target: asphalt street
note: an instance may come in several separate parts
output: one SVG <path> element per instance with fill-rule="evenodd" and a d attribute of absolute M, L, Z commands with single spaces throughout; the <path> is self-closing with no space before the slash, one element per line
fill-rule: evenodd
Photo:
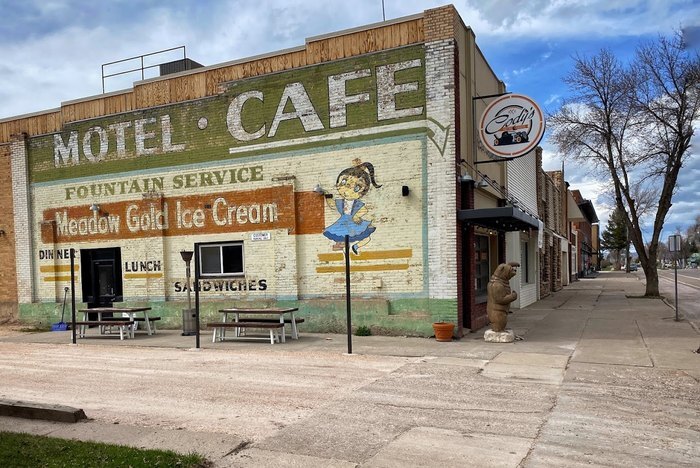
<path fill-rule="evenodd" d="M 673 269 L 659 270 L 659 285 L 660 291 L 673 306 L 676 302 L 676 282 L 677 280 L 678 304 L 679 317 L 687 319 L 700 326 L 700 269 L 696 268 L 694 269 L 678 269 L 676 273 Z M 643 272 L 640 272 L 643 279 Z"/>

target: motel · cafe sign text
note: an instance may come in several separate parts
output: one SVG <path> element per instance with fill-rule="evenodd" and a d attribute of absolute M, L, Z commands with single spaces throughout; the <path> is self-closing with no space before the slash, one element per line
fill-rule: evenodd
<path fill-rule="evenodd" d="M 535 101 L 527 96 L 519 94 L 506 94 L 491 102 L 483 112 L 480 120 L 479 129 L 480 140 L 487 150 L 496 156 L 507 159 L 511 159 L 523 156 L 536 147 L 543 137 L 545 128 L 545 120 L 542 111 Z"/>

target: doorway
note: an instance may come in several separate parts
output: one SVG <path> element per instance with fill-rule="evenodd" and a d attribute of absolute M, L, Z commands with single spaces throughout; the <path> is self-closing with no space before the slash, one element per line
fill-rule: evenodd
<path fill-rule="evenodd" d="M 120 248 L 103 248 L 101 249 L 81 249 L 81 273 L 83 300 L 89 308 L 104 307 L 111 307 L 113 303 L 123 301 L 123 295 L 121 261 L 121 255 Z"/>

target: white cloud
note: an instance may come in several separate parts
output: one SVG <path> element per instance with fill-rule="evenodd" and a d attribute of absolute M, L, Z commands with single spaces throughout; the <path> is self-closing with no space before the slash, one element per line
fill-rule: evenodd
<path fill-rule="evenodd" d="M 516 0 L 504 0 L 497 2 L 483 2 L 476 0 L 469 0 L 462 2 L 454 2 L 458 9 L 469 13 L 465 20 L 476 32 L 478 37 L 491 36 L 510 39 L 517 38 L 585 38 L 653 34 L 670 31 L 681 26 L 694 26 L 700 24 L 700 3 L 680 0 L 658 1 L 651 2 L 639 0 L 570 0 L 564 1 L 534 0 L 526 3 Z"/>
<path fill-rule="evenodd" d="M 525 67 L 515 70 L 512 71 L 513 75 L 517 76 L 528 72 L 532 69 L 532 66 L 527 66 L 529 67 Z"/>
<path fill-rule="evenodd" d="M 548 105 L 562 101 L 561 100 L 562 96 L 558 94 L 553 94 L 548 98 L 546 99 L 545 104 L 546 105 Z"/>

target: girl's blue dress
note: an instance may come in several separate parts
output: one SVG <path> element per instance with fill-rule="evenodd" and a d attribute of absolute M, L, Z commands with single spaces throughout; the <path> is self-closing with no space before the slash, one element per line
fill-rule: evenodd
<path fill-rule="evenodd" d="M 353 220 L 353 216 L 365 205 L 359 199 L 354 202 L 350 214 L 345 214 L 344 210 L 345 206 L 345 199 L 335 199 L 336 207 L 341 216 L 337 221 L 324 230 L 323 235 L 336 242 L 343 242 L 348 234 L 350 242 L 357 242 L 370 236 L 377 229 L 369 224 L 372 222 L 368 220 L 362 220 L 359 224 Z"/>

